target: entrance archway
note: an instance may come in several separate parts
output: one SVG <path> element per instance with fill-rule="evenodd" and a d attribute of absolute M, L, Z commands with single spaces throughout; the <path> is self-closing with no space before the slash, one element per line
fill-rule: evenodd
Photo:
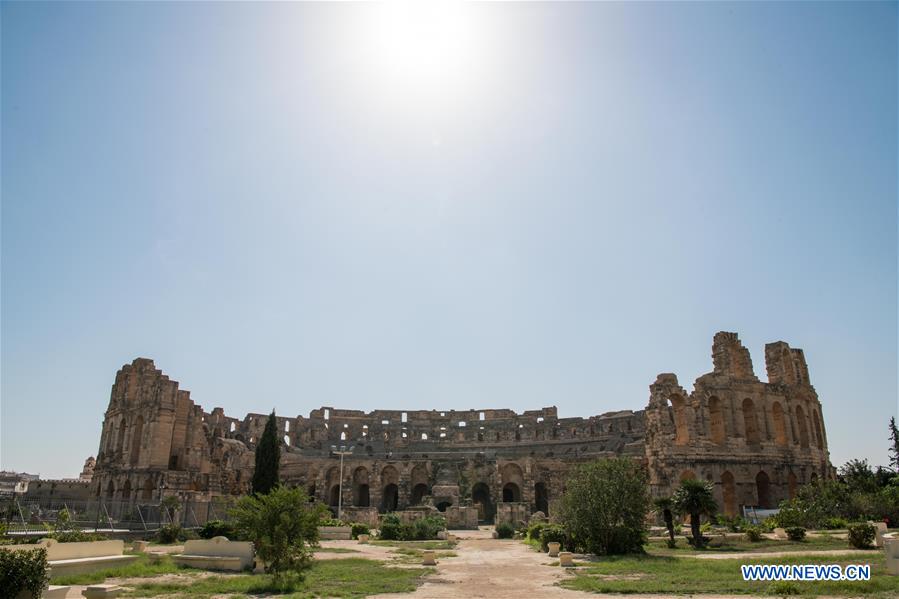
<path fill-rule="evenodd" d="M 385 486 L 382 492 L 382 497 L 381 510 L 384 512 L 392 512 L 397 510 L 398 506 L 398 485 L 391 483 Z"/>
<path fill-rule="evenodd" d="M 537 510 L 543 512 L 547 517 L 549 514 L 548 506 L 549 502 L 548 493 L 545 484 L 541 482 L 536 483 L 534 488 L 535 494 L 535 506 Z"/>
<path fill-rule="evenodd" d="M 513 483 L 507 483 L 503 488 L 503 502 L 521 502 L 521 491 L 517 484 Z"/>
<path fill-rule="evenodd" d="M 428 495 L 429 491 L 427 485 L 422 483 L 419 483 L 413 487 L 411 497 L 411 505 L 417 505 L 421 503 L 424 497 Z"/>
<path fill-rule="evenodd" d="M 482 482 L 474 484 L 472 491 L 472 503 L 478 510 L 478 517 L 479 521 L 490 523 L 494 521 L 495 509 L 492 502 L 488 485 Z"/>

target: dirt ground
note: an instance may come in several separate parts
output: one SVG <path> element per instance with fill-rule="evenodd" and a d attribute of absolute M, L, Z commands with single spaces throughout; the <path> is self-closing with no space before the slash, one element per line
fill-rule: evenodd
<path fill-rule="evenodd" d="M 439 559 L 435 574 L 427 577 L 425 582 L 413 593 L 376 595 L 375 599 L 440 599 L 453 598 L 530 599 L 548 597 L 607 599 L 614 597 L 620 599 L 623 595 L 601 595 L 564 589 L 556 583 L 574 574 L 565 569 L 549 566 L 558 562 L 518 541 L 492 539 L 492 529 L 484 528 L 476 531 L 454 531 L 460 542 L 453 550 L 457 557 Z M 315 559 L 336 560 L 357 557 L 390 561 L 395 559 L 394 548 L 348 541 L 323 541 L 322 547 L 351 549 L 349 553 L 316 552 Z M 849 549 L 839 552 L 829 551 L 789 552 L 764 554 L 754 553 L 745 555 L 752 558 L 806 555 L 832 555 L 858 552 Z M 735 559 L 744 555 L 732 553 L 708 553 L 684 559 Z M 72 586 L 66 599 L 82 599 L 81 591 L 84 587 Z M 627 595 L 628 599 L 663 599 L 662 595 Z M 725 595 L 702 595 L 703 599 L 725 599 Z M 178 547 L 165 547 L 164 552 L 177 552 Z M 122 584 L 128 581 L 108 581 Z M 753 599 L 744 595 L 738 599 Z M 151 546 L 150 551 L 159 549 Z"/>

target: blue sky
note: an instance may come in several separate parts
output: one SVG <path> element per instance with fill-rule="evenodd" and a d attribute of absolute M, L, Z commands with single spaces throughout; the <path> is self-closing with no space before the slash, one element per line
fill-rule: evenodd
<path fill-rule="evenodd" d="M 685 388 L 711 367 L 711 339 L 716 330 L 738 331 L 764 381 L 764 343 L 781 339 L 804 349 L 821 400 L 834 464 L 856 457 L 886 464 L 886 420 L 897 413 L 897 16 L 896 3 L 500 4 L 428 9 L 384 13 L 384 6 L 225 3 L 2 3 L 2 350 L 0 466 L 57 477 L 77 475 L 84 458 L 95 453 L 115 371 L 136 356 L 150 357 L 208 410 L 220 405 L 233 417 L 272 409 L 293 416 L 322 405 L 361 409 L 536 408 L 555 404 L 564 417 L 643 408 L 656 373 L 676 372 Z"/>

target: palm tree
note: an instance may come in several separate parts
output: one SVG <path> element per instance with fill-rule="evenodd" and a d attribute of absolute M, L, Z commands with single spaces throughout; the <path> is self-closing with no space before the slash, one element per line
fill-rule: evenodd
<path fill-rule="evenodd" d="M 667 528 L 670 540 L 674 543 L 675 535 L 672 508 L 672 499 L 667 497 L 663 497 L 655 500 L 654 503 L 657 509 L 662 515 Z"/>
<path fill-rule="evenodd" d="M 672 504 L 675 511 L 682 515 L 689 515 L 691 520 L 690 524 L 694 547 L 700 547 L 704 545 L 700 528 L 700 519 L 702 515 L 712 516 L 716 513 L 718 507 L 713 495 L 711 482 L 705 482 L 693 479 L 683 481 L 672 497 Z"/>

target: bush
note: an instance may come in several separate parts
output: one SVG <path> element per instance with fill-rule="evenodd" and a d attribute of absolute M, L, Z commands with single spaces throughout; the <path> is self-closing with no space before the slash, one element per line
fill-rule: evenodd
<path fill-rule="evenodd" d="M 841 529 L 845 529 L 848 527 L 849 523 L 845 518 L 835 517 L 823 519 L 822 526 L 823 528 L 829 530 Z"/>
<path fill-rule="evenodd" d="M 370 534 L 370 528 L 367 524 L 356 522 L 350 524 L 352 529 L 351 534 L 353 539 L 358 539 L 360 534 Z"/>
<path fill-rule="evenodd" d="M 220 536 L 226 537 L 230 540 L 237 540 L 237 534 L 232 523 L 219 520 L 209 520 L 198 532 L 199 537 L 205 539 L 209 539 Z"/>
<path fill-rule="evenodd" d="M 40 597 L 49 581 L 49 569 L 46 549 L 39 548 L 31 550 L 14 551 L 0 549 L 0 591 L 3 597 L 16 597 L 21 591 L 27 591 L 34 597 Z"/>
<path fill-rule="evenodd" d="M 513 537 L 515 530 L 513 526 L 510 523 L 504 522 L 496 525 L 495 529 L 498 538 L 503 539 L 509 539 Z"/>
<path fill-rule="evenodd" d="M 673 539 L 669 538 L 667 539 L 666 540 L 666 544 L 669 549 L 675 549 L 677 545 L 676 540 L 677 539 Z"/>
<path fill-rule="evenodd" d="M 744 532 L 746 539 L 751 542 L 759 542 L 763 540 L 762 531 L 761 527 L 754 525 L 744 526 Z"/>
<path fill-rule="evenodd" d="M 445 519 L 441 516 L 425 516 L 411 523 L 402 523 L 396 514 L 387 514 L 381 518 L 379 538 L 383 540 L 432 540 L 437 538 L 437 533 L 445 529 Z"/>
<path fill-rule="evenodd" d="M 165 524 L 157 531 L 156 538 L 157 542 L 161 544 L 172 544 L 178 542 L 183 535 L 183 531 L 180 525 L 176 524 Z"/>
<path fill-rule="evenodd" d="M 253 542 L 258 556 L 265 564 L 266 572 L 273 575 L 277 581 L 288 575 L 302 578 L 304 570 L 311 565 L 312 547 L 319 545 L 318 525 L 323 507 L 310 505 L 305 491 L 299 488 L 290 488 L 278 485 L 266 494 L 242 497 L 230 512 L 237 533 Z"/>
<path fill-rule="evenodd" d="M 760 524 L 760 526 L 764 532 L 773 532 L 778 526 L 778 521 L 774 517 L 770 516 L 763 520 Z"/>
<path fill-rule="evenodd" d="M 530 525 L 527 530 L 527 537 L 532 540 L 540 540 L 542 531 L 548 524 L 542 521 L 540 522 L 536 522 Z"/>
<path fill-rule="evenodd" d="M 860 523 L 848 526 L 848 538 L 851 545 L 856 548 L 863 549 L 871 547 L 875 538 L 875 527 L 866 523 Z"/>
<path fill-rule="evenodd" d="M 333 518 L 328 517 L 320 520 L 318 526 L 327 527 L 344 527 L 349 525 L 344 521 Z"/>
<path fill-rule="evenodd" d="M 561 524 L 571 535 L 569 543 L 596 555 L 604 555 L 642 552 L 647 538 L 647 518 L 651 505 L 646 472 L 640 465 L 627 458 L 599 459 L 579 466 L 570 475 L 558 511 Z"/>
<path fill-rule="evenodd" d="M 550 524 L 543 527 L 541 531 L 541 547 L 544 552 L 548 551 L 548 544 L 551 542 L 556 542 L 566 549 L 570 549 L 570 542 L 568 534 L 562 526 Z"/>
<path fill-rule="evenodd" d="M 731 532 L 742 532 L 744 528 L 748 523 L 745 519 L 740 516 L 736 516 L 730 517 L 719 513 L 715 518 L 715 520 L 718 525 L 726 527 Z"/>
<path fill-rule="evenodd" d="M 386 514 L 381 519 L 379 531 L 379 538 L 385 540 L 400 540 L 402 524 L 399 518 L 396 514 Z"/>
<path fill-rule="evenodd" d="M 803 527 L 787 527 L 785 531 L 789 539 L 793 541 L 801 541 L 805 539 L 806 533 L 806 529 Z"/>

